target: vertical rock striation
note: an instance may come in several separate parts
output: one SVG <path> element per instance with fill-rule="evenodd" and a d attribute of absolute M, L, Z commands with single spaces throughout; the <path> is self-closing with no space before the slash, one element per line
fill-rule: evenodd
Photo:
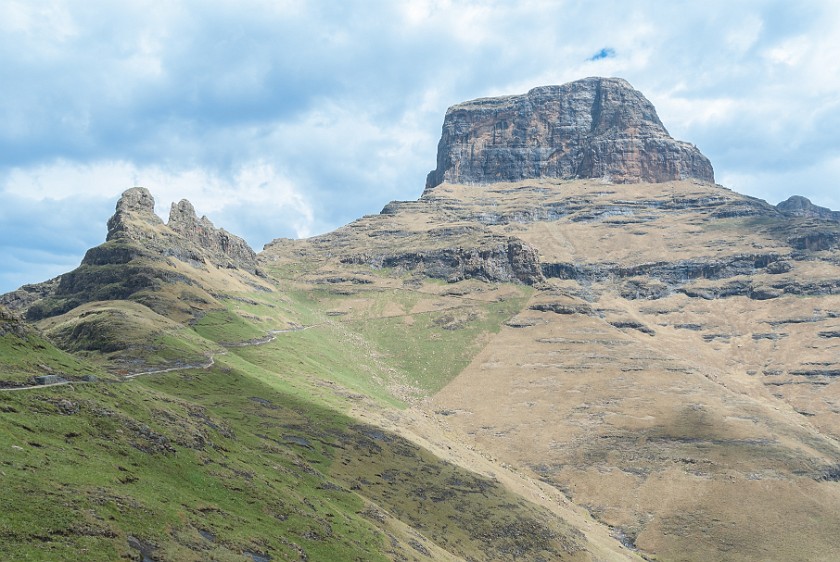
<path fill-rule="evenodd" d="M 213 262 L 228 267 L 241 267 L 250 271 L 256 271 L 256 254 L 243 239 L 230 233 L 223 229 L 217 229 L 207 217 L 203 216 L 199 219 L 192 204 L 188 200 L 184 199 L 177 203 L 172 204 L 167 226 L 182 237 L 209 253 Z"/>
<path fill-rule="evenodd" d="M 487 183 L 543 177 L 562 178 L 605 178 L 617 183 L 660 182 L 689 178 L 714 183 L 714 173 L 710 162 L 695 146 L 673 139 L 660 121 L 651 102 L 620 78 L 588 78 L 560 86 L 548 86 L 536 88 L 523 95 L 480 99 L 455 105 L 447 111 L 438 148 L 437 168 L 427 176 L 426 190 L 443 183 Z"/>

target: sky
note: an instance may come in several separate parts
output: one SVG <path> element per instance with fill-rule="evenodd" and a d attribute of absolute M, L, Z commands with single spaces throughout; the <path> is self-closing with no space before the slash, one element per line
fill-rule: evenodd
<path fill-rule="evenodd" d="M 530 88 L 595 76 L 623 77 L 652 101 L 673 137 L 693 143 L 713 162 L 717 183 L 775 204 L 797 193 L 821 206 L 840 208 L 840 1 L 521 0 L 514 1 L 400 0 L 166 0 L 0 0 L 0 293 L 53 277 L 76 267 L 87 249 L 104 242 L 107 222 L 122 191 L 138 184 L 149 188 L 156 200 L 156 211 L 166 220 L 170 204 L 185 198 L 220 227 L 243 237 L 258 251 L 273 238 L 311 236 L 331 230 L 365 214 L 378 213 L 389 200 L 415 200 L 423 191 L 426 174 L 432 169 L 446 107 L 477 97 L 526 93 Z"/>

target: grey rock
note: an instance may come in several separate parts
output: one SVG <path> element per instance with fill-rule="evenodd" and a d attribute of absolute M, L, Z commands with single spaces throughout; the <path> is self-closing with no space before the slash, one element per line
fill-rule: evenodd
<path fill-rule="evenodd" d="M 26 327 L 18 316 L 11 312 L 0 306 L 0 337 L 11 334 L 20 338 L 26 337 L 27 333 Z"/>
<path fill-rule="evenodd" d="M 218 265 L 226 267 L 239 267 L 252 271 L 256 271 L 256 254 L 243 239 L 230 233 L 223 229 L 217 229 L 207 217 L 203 216 L 199 219 L 192 204 L 185 199 L 172 204 L 167 225 L 171 230 L 209 253 L 212 260 Z M 190 260 L 196 258 L 188 252 L 184 252 Z"/>
<path fill-rule="evenodd" d="M 517 281 L 531 285 L 544 281 L 537 251 L 532 247 L 517 238 L 512 237 L 504 241 L 498 240 L 493 244 L 489 243 L 476 248 L 447 248 L 424 251 L 414 251 L 377 255 L 362 254 L 349 256 L 342 259 L 343 264 L 363 264 L 377 268 L 392 268 L 421 273 L 426 276 L 454 282 L 471 278 L 494 282 L 506 282 Z"/>
<path fill-rule="evenodd" d="M 807 198 L 799 195 L 795 195 L 780 203 L 775 207 L 784 214 L 788 216 L 805 217 L 840 222 L 840 211 L 833 211 L 827 208 L 815 205 Z"/>
<path fill-rule="evenodd" d="M 428 175 L 426 186 L 427 191 L 442 183 L 485 183 L 543 177 L 564 178 L 605 178 L 617 183 L 660 182 L 689 178 L 714 183 L 712 164 L 695 146 L 673 139 L 660 121 L 652 104 L 624 80 L 615 78 L 588 78 L 560 86 L 548 86 L 536 88 L 523 95 L 479 99 L 453 106 L 447 111 L 438 148 L 437 168 Z"/>
<path fill-rule="evenodd" d="M 125 191 L 118 201 L 114 215 L 110 218 L 107 224 L 108 232 L 106 239 L 108 241 L 118 238 L 125 237 L 134 238 L 142 235 L 143 229 L 132 223 L 136 221 L 148 225 L 162 225 L 163 221 L 154 213 L 155 202 L 150 192 L 144 187 L 135 187 Z"/>
<path fill-rule="evenodd" d="M 543 312 L 552 312 L 563 315 L 581 314 L 590 316 L 595 314 L 591 306 L 584 303 L 544 302 L 546 303 L 537 303 L 530 306 L 530 310 L 533 310 Z"/>
<path fill-rule="evenodd" d="M 50 385 L 59 383 L 64 382 L 64 379 L 57 375 L 50 374 L 48 375 L 42 375 L 34 377 L 36 384 L 41 385 Z"/>

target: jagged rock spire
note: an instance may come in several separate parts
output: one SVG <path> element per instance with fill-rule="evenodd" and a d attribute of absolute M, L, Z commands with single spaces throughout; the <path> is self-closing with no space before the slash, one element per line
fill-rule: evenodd
<path fill-rule="evenodd" d="M 105 239 L 109 241 L 116 238 L 127 237 L 131 238 L 136 236 L 138 229 L 130 224 L 133 220 L 152 225 L 163 225 L 162 221 L 154 212 L 155 201 L 148 189 L 141 187 L 133 187 L 124 192 L 118 201 L 114 215 L 107 222 L 108 233 Z"/>
<path fill-rule="evenodd" d="M 155 201 L 149 191 L 141 186 L 125 190 L 117 204 L 115 214 L 109 219 L 107 240 L 126 239 L 141 243 L 144 248 L 196 264 L 201 264 L 206 260 L 219 267 L 236 267 L 256 272 L 256 254 L 243 239 L 215 226 L 206 216 L 198 218 L 192 204 L 186 199 L 172 205 L 167 225 L 154 212 Z M 92 259 L 90 253 L 85 259 Z"/>

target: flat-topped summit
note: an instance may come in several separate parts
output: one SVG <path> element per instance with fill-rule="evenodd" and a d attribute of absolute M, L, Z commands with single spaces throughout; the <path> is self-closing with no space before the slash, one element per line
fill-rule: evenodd
<path fill-rule="evenodd" d="M 673 139 L 659 119 L 653 104 L 622 78 L 587 78 L 563 85 L 538 87 L 523 95 L 479 99 L 455 105 L 447 110 L 438 149 L 437 168 L 428 174 L 426 188 L 430 189 L 442 183 L 489 183 L 542 177 L 561 178 L 605 178 L 617 183 L 660 182 L 691 178 L 714 183 L 714 173 L 710 161 L 693 145 Z"/>

